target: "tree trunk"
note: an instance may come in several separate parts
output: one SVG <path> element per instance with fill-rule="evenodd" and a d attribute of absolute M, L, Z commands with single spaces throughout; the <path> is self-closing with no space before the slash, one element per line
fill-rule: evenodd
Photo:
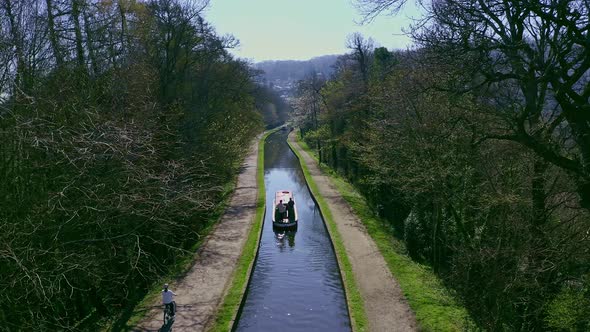
<path fill-rule="evenodd" d="M 332 166 L 337 172 L 338 170 L 339 165 L 338 161 L 337 148 L 335 143 L 332 143 L 331 146 L 332 146 L 331 151 L 332 149 Z"/>
<path fill-rule="evenodd" d="M 590 110 L 586 104 L 585 106 L 579 107 L 571 111 L 566 111 L 566 119 L 571 127 L 574 138 L 579 147 L 580 153 L 580 161 L 582 165 L 582 173 L 577 181 L 578 193 L 581 199 L 579 204 L 585 209 L 590 210 L 590 117 L 588 114 Z"/>
<path fill-rule="evenodd" d="M 439 249 L 438 251 L 439 241 L 438 239 L 439 235 L 439 231 L 441 216 L 441 210 L 439 204 L 435 202 L 434 205 L 434 223 L 432 233 L 432 237 L 431 241 L 432 251 L 431 256 L 433 268 L 435 273 L 439 271 Z"/>
<path fill-rule="evenodd" d="M 119 11 L 121 22 L 121 28 L 120 41 L 122 49 L 125 50 L 127 49 L 129 45 L 128 34 L 128 25 L 126 17 L 126 9 L 124 6 L 123 2 L 127 2 L 124 0 L 119 0 L 118 3 Z"/>
<path fill-rule="evenodd" d="M 20 29 L 16 17 L 13 4 L 11 0 L 4 0 L 5 9 L 8 16 L 12 43 L 15 48 L 16 57 L 17 57 L 16 67 L 15 90 L 14 92 L 17 102 L 22 99 L 23 95 L 28 89 L 28 84 L 27 71 Z"/>
<path fill-rule="evenodd" d="M 99 75 L 99 70 L 98 66 L 95 52 L 93 42 L 92 34 L 90 28 L 90 22 L 86 8 L 83 9 L 84 29 L 85 33 L 87 42 L 86 43 L 87 45 L 89 58 L 92 71 L 93 75 Z"/>
<path fill-rule="evenodd" d="M 85 64 L 83 44 L 81 28 L 80 21 L 80 0 L 72 0 L 72 17 L 74 25 L 75 36 L 76 50 L 76 55 L 79 68 L 84 68 Z"/>
<path fill-rule="evenodd" d="M 48 25 L 49 39 L 58 68 L 62 68 L 64 60 L 59 43 L 59 39 L 56 32 L 55 27 L 55 23 L 54 19 L 53 10 L 52 0 L 46 0 L 47 12 Z"/>
<path fill-rule="evenodd" d="M 314 129 L 316 131 L 316 142 L 316 146 L 318 154 L 319 162 L 320 163 L 323 161 L 321 147 L 321 143 L 319 138 L 317 135 L 319 134 L 318 131 L 319 125 L 318 114 L 317 107 L 318 109 L 316 98 L 317 98 L 314 93 L 313 102 L 312 100 L 313 106 L 312 104 L 313 109 L 313 113 Z"/>
<path fill-rule="evenodd" d="M 536 229 L 536 233 L 540 231 L 539 227 L 547 221 L 545 210 L 545 203 L 546 195 L 544 186 L 545 184 L 545 179 L 544 175 L 547 168 L 547 162 L 540 159 L 533 161 L 533 168 L 532 191 L 531 196 L 532 200 L 533 218 L 535 226 L 532 226 Z"/>

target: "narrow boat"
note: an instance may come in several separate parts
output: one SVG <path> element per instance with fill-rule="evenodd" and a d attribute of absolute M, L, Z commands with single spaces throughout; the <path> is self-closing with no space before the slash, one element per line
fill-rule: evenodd
<path fill-rule="evenodd" d="M 272 218 L 273 226 L 278 227 L 292 227 L 297 225 L 298 216 L 295 201 L 292 192 L 288 190 L 280 190 L 275 193 L 275 198 L 273 201 L 274 212 Z M 293 201 L 292 208 L 289 208 L 289 202 L 291 200 Z M 284 208 L 280 208 L 278 204 L 282 204 Z M 280 211 L 284 209 L 284 212 Z"/>

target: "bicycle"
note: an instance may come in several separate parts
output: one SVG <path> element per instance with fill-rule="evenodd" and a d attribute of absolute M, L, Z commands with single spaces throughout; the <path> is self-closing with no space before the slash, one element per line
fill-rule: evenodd
<path fill-rule="evenodd" d="M 176 310 L 176 304 L 174 300 L 173 302 L 169 303 L 172 305 L 164 305 L 164 324 L 166 325 L 174 321 L 175 315 L 173 315 L 173 311 L 175 314 Z"/>

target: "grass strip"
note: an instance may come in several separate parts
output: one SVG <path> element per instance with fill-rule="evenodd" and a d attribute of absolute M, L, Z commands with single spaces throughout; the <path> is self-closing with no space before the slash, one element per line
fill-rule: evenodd
<path fill-rule="evenodd" d="M 368 322 L 364 308 L 364 303 L 353 274 L 351 265 L 345 250 L 340 234 L 337 229 L 330 209 L 328 205 L 320 194 L 318 187 L 310 173 L 308 168 L 298 151 L 292 145 L 288 140 L 289 145 L 298 158 L 300 162 L 304 175 L 312 193 L 319 206 L 320 211 L 326 223 L 332 242 L 334 246 L 342 277 L 352 326 L 352 330 L 356 332 L 367 331 L 368 327 Z"/>
<path fill-rule="evenodd" d="M 477 330 L 476 326 L 466 310 L 457 300 L 452 291 L 446 288 L 430 267 L 413 261 L 406 253 L 405 245 L 393 235 L 393 229 L 389 223 L 375 215 L 362 195 L 348 182 L 325 164 L 320 164 L 322 172 L 327 174 L 339 192 L 351 207 L 357 216 L 364 224 L 369 234 L 376 243 L 392 274 L 398 282 L 407 300 L 415 314 L 422 331 L 468 331 Z M 296 143 L 319 163 L 317 156 L 309 147 L 309 146 L 296 135 Z"/>
<path fill-rule="evenodd" d="M 228 290 L 218 311 L 210 331 L 221 332 L 231 331 L 243 298 L 249 280 L 256 256 L 263 224 L 265 211 L 265 201 L 264 164 L 264 144 L 267 137 L 279 129 L 278 128 L 265 133 L 259 142 L 258 147 L 257 178 L 257 183 L 258 189 L 255 218 L 236 268 L 233 274 L 230 288 Z"/>

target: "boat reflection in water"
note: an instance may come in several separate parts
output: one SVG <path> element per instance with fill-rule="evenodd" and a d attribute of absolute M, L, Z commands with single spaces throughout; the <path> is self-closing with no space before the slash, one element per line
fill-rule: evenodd
<path fill-rule="evenodd" d="M 280 249 L 284 249 L 288 245 L 292 249 L 295 245 L 295 236 L 297 232 L 297 225 L 287 228 L 273 226 L 273 231 L 275 235 L 275 240 L 276 244 Z"/>

